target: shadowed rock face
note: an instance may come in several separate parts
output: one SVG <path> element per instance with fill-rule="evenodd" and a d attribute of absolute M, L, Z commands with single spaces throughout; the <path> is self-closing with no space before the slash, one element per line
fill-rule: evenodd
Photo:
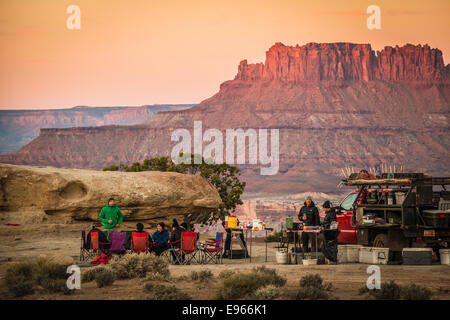
<path fill-rule="evenodd" d="M 43 167 L 21 166 L 0 164 L 0 209 L 7 211 L 19 211 L 42 210 L 48 215 L 66 216 L 78 220 L 98 220 L 98 216 L 101 209 L 106 203 L 109 197 L 114 197 L 126 220 L 166 220 L 170 217 L 178 217 L 188 214 L 201 214 L 218 207 L 221 201 L 220 197 L 216 190 L 210 183 L 200 176 L 174 173 L 152 172 L 142 172 L 132 173 L 95 171 L 75 169 L 59 169 L 51 167 Z"/>

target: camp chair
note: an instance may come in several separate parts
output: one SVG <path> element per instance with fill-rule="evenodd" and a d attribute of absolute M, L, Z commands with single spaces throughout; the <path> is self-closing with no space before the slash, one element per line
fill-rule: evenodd
<path fill-rule="evenodd" d="M 81 233 L 81 237 L 80 256 L 80 261 L 84 261 L 92 259 L 95 255 L 96 254 L 92 251 L 90 249 L 87 244 L 86 238 L 86 234 L 85 230 L 82 230 Z"/>
<path fill-rule="evenodd" d="M 171 261 L 179 264 L 189 264 L 194 261 L 198 263 L 202 261 L 197 257 L 198 250 L 196 245 L 197 241 L 197 232 L 181 232 L 181 238 L 179 241 L 169 242 L 170 248 L 167 252 L 171 252 L 174 254 L 170 254 L 175 260 Z M 178 248 L 174 245 L 180 242 L 180 247 Z"/>
<path fill-rule="evenodd" d="M 217 232 L 216 235 L 216 240 L 214 241 L 210 241 L 206 240 L 206 242 L 202 244 L 203 248 L 199 250 L 203 253 L 202 260 L 202 264 L 205 264 L 209 262 L 212 262 L 217 264 L 222 263 L 223 245 L 223 232 Z"/>
<path fill-rule="evenodd" d="M 132 244 L 130 249 L 134 252 L 149 252 L 150 247 L 149 236 L 148 232 L 132 232 L 131 239 Z"/>
<path fill-rule="evenodd" d="M 111 240 L 111 246 L 109 250 L 109 252 L 111 252 L 118 253 L 123 252 L 126 250 L 124 246 L 124 245 L 126 238 L 126 233 L 124 232 L 111 232 L 110 236 Z"/>
<path fill-rule="evenodd" d="M 99 236 L 98 231 L 94 232 L 91 232 L 91 245 L 90 250 L 94 252 L 95 255 L 99 255 L 101 251 L 103 253 L 104 253 L 104 249 L 101 248 L 102 245 L 108 245 L 111 243 L 107 242 L 99 242 Z"/>

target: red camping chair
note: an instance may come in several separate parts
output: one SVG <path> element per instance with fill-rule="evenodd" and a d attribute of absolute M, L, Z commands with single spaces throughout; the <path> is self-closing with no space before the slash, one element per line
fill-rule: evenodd
<path fill-rule="evenodd" d="M 222 263 L 223 251 L 223 232 L 217 232 L 215 241 L 210 241 L 206 240 L 206 242 L 202 244 L 203 248 L 201 250 L 203 254 L 202 260 L 202 264 L 205 264 L 209 262 L 212 262 L 216 264 Z"/>
<path fill-rule="evenodd" d="M 149 252 L 150 246 L 149 236 L 148 232 L 132 232 L 131 239 L 131 250 L 134 252 Z"/>
<path fill-rule="evenodd" d="M 197 232 L 181 232 L 181 240 L 173 242 L 168 242 L 171 247 L 168 251 L 171 252 L 175 262 L 179 264 L 189 264 L 194 261 L 198 263 L 202 261 L 198 257 L 197 259 L 197 254 L 199 251 L 196 244 L 197 242 Z M 174 246 L 178 243 L 180 243 L 180 247 L 178 248 Z"/>

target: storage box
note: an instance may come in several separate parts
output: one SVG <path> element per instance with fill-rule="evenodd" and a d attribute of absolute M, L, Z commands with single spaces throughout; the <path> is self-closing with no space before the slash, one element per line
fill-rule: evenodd
<path fill-rule="evenodd" d="M 423 217 L 424 221 L 427 226 L 438 227 L 448 227 L 449 225 L 449 216 L 450 216 L 449 212 L 444 211 L 440 210 L 423 210 Z"/>
<path fill-rule="evenodd" d="M 442 265 L 450 265 L 450 249 L 441 249 L 439 250 L 440 256 L 440 260 Z"/>
<path fill-rule="evenodd" d="M 367 247 L 363 247 L 359 249 L 359 263 L 376 264 L 387 264 L 389 256 L 389 248 Z"/>
<path fill-rule="evenodd" d="M 362 245 L 338 245 L 338 262 L 341 263 L 358 263 L 359 261 L 359 249 L 363 247 Z"/>
<path fill-rule="evenodd" d="M 237 226 L 237 217 L 231 216 L 226 216 L 225 219 L 225 228 L 236 228 Z"/>
<path fill-rule="evenodd" d="M 406 265 L 431 265 L 432 263 L 432 249 L 430 248 L 404 248 L 402 251 L 403 264 Z"/>

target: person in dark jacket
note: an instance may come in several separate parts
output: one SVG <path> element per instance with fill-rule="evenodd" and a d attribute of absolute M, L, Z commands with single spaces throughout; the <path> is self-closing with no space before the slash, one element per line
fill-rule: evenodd
<path fill-rule="evenodd" d="M 331 203 L 328 200 L 324 202 L 322 206 L 323 207 L 326 214 L 326 215 L 323 221 L 323 225 L 324 229 L 330 229 L 330 227 L 331 223 L 336 221 L 336 209 L 331 207 Z"/>
<path fill-rule="evenodd" d="M 182 240 L 181 239 L 181 233 L 186 231 L 184 228 L 180 227 L 176 219 L 173 219 L 172 231 L 170 237 L 170 242 L 174 242 Z M 181 242 L 179 242 L 171 245 L 174 248 L 181 248 Z M 175 264 L 178 264 L 175 254 L 172 250 L 171 252 L 173 259 L 174 262 L 175 260 Z M 181 258 L 184 262 L 184 255 L 182 255 Z"/>
<path fill-rule="evenodd" d="M 307 196 L 304 203 L 299 212 L 298 217 L 300 221 L 303 221 L 305 226 L 320 226 L 320 221 L 319 212 L 313 201 L 311 196 Z M 316 234 L 314 233 L 303 232 L 302 234 L 303 252 L 310 252 L 309 248 L 308 243 L 311 242 L 312 251 L 316 251 Z"/>
<path fill-rule="evenodd" d="M 88 232 L 86 240 L 86 244 L 87 248 L 91 248 L 91 233 L 94 232 L 98 232 L 98 236 L 99 248 L 102 249 L 108 249 L 110 245 L 111 244 L 105 244 L 109 242 L 108 241 L 106 234 L 104 232 L 97 228 L 98 227 L 94 224 L 92 227 L 92 229 Z"/>
<path fill-rule="evenodd" d="M 165 225 L 163 222 L 159 222 L 157 226 L 157 231 L 153 233 L 152 238 L 153 242 L 155 242 L 155 254 L 159 256 L 163 251 L 167 250 L 169 246 L 168 244 L 169 238 L 169 234 L 167 230 L 165 230 Z"/>

